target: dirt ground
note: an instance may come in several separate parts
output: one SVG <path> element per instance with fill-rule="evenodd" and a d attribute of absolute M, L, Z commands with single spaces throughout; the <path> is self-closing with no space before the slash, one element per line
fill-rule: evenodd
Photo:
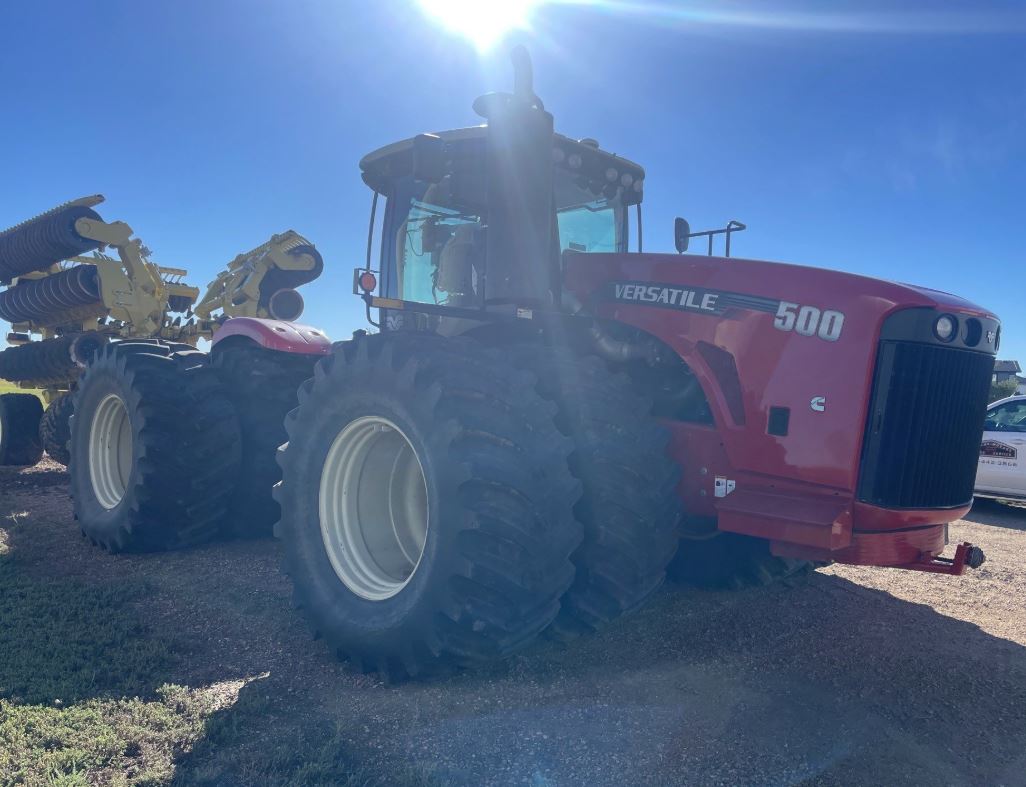
<path fill-rule="evenodd" d="M 988 553 L 985 567 L 962 578 L 846 567 L 821 568 L 806 585 L 726 594 L 668 587 L 640 612 L 571 648 L 545 642 L 508 664 L 435 682 L 387 686 L 336 661 L 321 642 L 311 639 L 299 614 L 291 608 L 289 583 L 278 573 L 279 546 L 269 541 L 218 544 L 174 555 L 112 557 L 84 542 L 73 525 L 64 470 L 47 465 L 31 470 L 0 470 L 0 538 L 16 568 L 34 584 L 70 579 L 85 586 L 145 582 L 148 592 L 135 601 L 145 623 L 138 636 L 158 633 L 172 643 L 173 658 L 150 680 L 192 688 L 228 686 L 228 698 L 216 705 L 198 739 L 173 754 L 174 781 L 181 784 L 255 784 L 246 759 L 276 741 L 303 741 L 330 733 L 364 783 L 406 781 L 443 784 L 558 785 L 1026 784 L 1026 510 L 984 503 L 951 529 L 951 541 L 972 540 Z M 49 653 L 31 654 L 45 674 Z M 110 774 L 89 781 L 118 783 Z"/>

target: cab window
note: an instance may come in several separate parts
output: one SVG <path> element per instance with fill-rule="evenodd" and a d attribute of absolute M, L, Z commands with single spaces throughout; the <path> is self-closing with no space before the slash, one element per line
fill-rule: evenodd
<path fill-rule="evenodd" d="M 626 209 L 616 188 L 611 195 L 604 193 L 604 188 L 580 179 L 564 171 L 557 170 L 554 185 L 554 196 L 556 205 L 560 251 L 568 251 L 588 253 L 623 253 L 627 251 L 628 239 L 627 234 Z"/>
<path fill-rule="evenodd" d="M 1026 433 L 1026 399 L 1003 404 L 988 411 L 985 424 L 985 431 Z"/>
<path fill-rule="evenodd" d="M 590 253 L 602 252 L 613 253 L 618 250 L 617 237 L 617 212 L 603 200 L 560 210 L 558 215 L 559 238 L 561 251 L 572 251 Z"/>
<path fill-rule="evenodd" d="M 396 291 L 400 299 L 414 302 L 465 306 L 474 303 L 478 278 L 484 261 L 485 248 L 481 217 L 456 206 L 449 193 L 447 183 L 432 185 L 419 193 L 405 193 L 394 241 Z"/>

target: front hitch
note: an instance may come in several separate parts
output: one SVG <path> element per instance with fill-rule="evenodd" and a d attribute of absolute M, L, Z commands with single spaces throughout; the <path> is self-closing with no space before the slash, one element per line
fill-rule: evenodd
<path fill-rule="evenodd" d="M 954 558 L 935 557 L 929 560 L 923 560 L 918 562 L 895 566 L 897 568 L 958 576 L 964 574 L 966 568 L 977 569 L 984 563 L 986 558 L 982 549 L 966 541 L 957 546 Z"/>

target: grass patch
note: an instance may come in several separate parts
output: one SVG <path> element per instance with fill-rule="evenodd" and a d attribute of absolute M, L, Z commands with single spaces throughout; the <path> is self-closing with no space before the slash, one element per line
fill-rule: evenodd
<path fill-rule="evenodd" d="M 190 658 L 217 658 L 216 652 L 198 655 L 193 648 L 176 648 L 173 621 L 151 626 L 146 620 L 147 599 L 160 591 L 149 582 L 115 575 L 99 583 L 40 577 L 37 567 L 18 562 L 18 550 L 43 523 L 14 521 L 0 529 L 0 785 L 71 787 L 82 785 L 297 785 L 426 785 L 426 779 L 399 766 L 385 778 L 356 768 L 340 731 L 310 718 L 303 708 L 286 701 L 272 679 L 245 680 L 229 674 L 223 682 L 196 688 L 175 685 L 180 651 L 194 654 Z"/>
<path fill-rule="evenodd" d="M 31 393 L 42 399 L 42 392 L 34 389 L 24 389 L 8 381 L 0 379 L 0 395 L 8 393 Z"/>
<path fill-rule="evenodd" d="M 216 700 L 205 692 L 168 685 L 158 689 L 159 701 L 145 701 L 137 698 L 114 700 L 92 699 L 67 708 L 16 704 L 0 699 L 0 783 L 9 784 L 70 786 L 103 783 L 126 785 L 165 784 L 173 777 L 174 757 L 202 733 L 204 718 L 217 709 Z"/>
<path fill-rule="evenodd" d="M 0 697 L 17 703 L 36 704 L 71 703 L 92 697 L 152 696 L 173 663 L 169 643 L 147 631 L 131 604 L 144 596 L 148 590 L 140 581 L 94 586 L 62 579 L 37 580 L 18 570 L 12 558 L 0 559 L 0 620 L 5 621 L 0 633 Z"/>
<path fill-rule="evenodd" d="M 101 780 L 114 784 L 159 784 L 172 778 L 174 756 L 200 736 L 205 718 L 218 709 L 221 695 L 166 684 L 173 660 L 169 641 L 145 629 L 137 609 L 148 588 L 141 583 L 121 582 L 97 587 L 62 579 L 37 579 L 20 570 L 12 555 L 0 553 L 0 729 L 0 784 L 79 785 Z"/>

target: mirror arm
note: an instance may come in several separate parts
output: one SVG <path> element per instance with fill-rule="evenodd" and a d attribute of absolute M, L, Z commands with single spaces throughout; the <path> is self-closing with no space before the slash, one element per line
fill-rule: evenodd
<path fill-rule="evenodd" d="M 690 239 L 700 237 L 708 237 L 708 256 L 712 256 L 714 237 L 718 235 L 725 235 L 725 256 L 730 258 L 730 245 L 732 233 L 745 230 L 747 226 L 741 222 L 734 220 L 729 221 L 725 228 L 714 230 L 709 230 L 697 232 L 690 232 L 690 228 L 686 220 L 679 218 L 675 222 L 675 240 L 678 253 L 682 254 L 687 250 Z"/>

